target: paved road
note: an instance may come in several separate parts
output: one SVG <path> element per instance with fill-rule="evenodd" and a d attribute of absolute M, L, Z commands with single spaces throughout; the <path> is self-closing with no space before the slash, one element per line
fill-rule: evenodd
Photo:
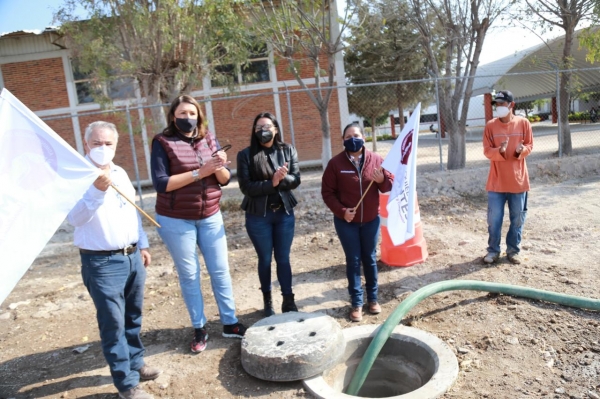
<path fill-rule="evenodd" d="M 439 139 L 432 133 L 419 133 L 418 160 L 418 172 L 428 172 L 441 170 L 440 163 L 440 146 L 442 152 L 441 163 L 446 166 L 448 150 L 448 138 Z M 529 163 L 545 159 L 555 158 L 558 148 L 557 125 L 546 122 L 541 122 L 532 125 L 534 137 L 534 151 L 528 158 Z M 571 124 L 571 130 L 574 155 L 595 154 L 600 153 L 600 123 L 593 124 Z M 466 168 L 487 166 L 489 162 L 483 154 L 482 143 L 483 127 L 470 128 L 467 134 L 466 153 Z M 392 140 L 377 142 L 377 152 L 385 157 L 393 144 Z M 372 149 L 372 143 L 367 143 L 367 148 Z"/>

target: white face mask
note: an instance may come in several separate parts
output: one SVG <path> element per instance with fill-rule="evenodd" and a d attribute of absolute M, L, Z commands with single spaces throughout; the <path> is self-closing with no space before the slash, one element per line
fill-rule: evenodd
<path fill-rule="evenodd" d="M 497 106 L 496 109 L 497 116 L 501 118 L 505 117 L 509 114 L 510 110 L 509 107 L 503 106 Z"/>
<path fill-rule="evenodd" d="M 99 166 L 104 166 L 110 163 L 113 159 L 115 155 L 114 149 L 105 145 L 101 145 L 103 146 L 92 148 L 89 153 L 89 157 Z"/>

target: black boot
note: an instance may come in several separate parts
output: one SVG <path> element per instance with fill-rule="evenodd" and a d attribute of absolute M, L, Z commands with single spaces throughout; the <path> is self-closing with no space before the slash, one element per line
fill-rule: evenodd
<path fill-rule="evenodd" d="M 275 313 L 272 302 L 272 296 L 270 291 L 266 293 L 264 292 L 263 291 L 264 311 L 264 316 L 267 317 L 274 315 Z"/>
<path fill-rule="evenodd" d="M 295 312 L 299 311 L 294 301 L 294 294 L 291 294 L 287 295 L 283 295 L 282 310 L 283 313 L 290 312 Z"/>

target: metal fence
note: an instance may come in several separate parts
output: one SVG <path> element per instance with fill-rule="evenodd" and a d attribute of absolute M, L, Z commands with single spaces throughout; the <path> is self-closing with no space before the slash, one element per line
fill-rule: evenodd
<path fill-rule="evenodd" d="M 517 106 L 516 113 L 531 120 L 534 138 L 534 150 L 528 159 L 530 163 L 563 155 L 560 150 L 561 129 L 568 129 L 574 155 L 596 153 L 600 152 L 600 121 L 594 111 L 598 109 L 600 86 L 600 67 L 567 71 L 543 71 L 515 74 L 478 76 L 473 87 L 474 96 L 470 98 L 465 130 L 466 168 L 486 166 L 489 161 L 483 156 L 482 137 L 486 120 L 493 116 L 493 110 L 485 108 L 486 94 L 506 88 L 514 93 Z M 369 148 L 385 156 L 393 144 L 393 136 L 400 133 L 402 121 L 406 119 L 418 101 L 422 103 L 419 137 L 418 172 L 443 170 L 447 169 L 449 133 L 442 122 L 445 118 L 438 111 L 443 86 L 453 88 L 457 81 L 447 78 L 431 79 L 378 83 L 335 87 L 335 100 L 330 108 L 332 146 L 335 155 L 340 130 L 345 124 L 357 120 L 364 124 Z M 235 143 L 238 151 L 247 145 L 253 116 L 264 109 L 276 113 L 285 132 L 285 141 L 295 143 L 303 167 L 320 168 L 320 141 L 314 142 L 321 137 L 318 113 L 304 90 L 280 86 L 276 89 L 252 94 L 196 97 L 204 105 L 209 118 L 216 107 L 229 109 L 228 120 L 210 122 L 220 142 Z M 66 130 L 68 124 L 79 124 L 81 133 L 87 124 L 95 120 L 103 119 L 115 122 L 121 134 L 120 147 L 114 162 L 124 165 L 137 183 L 138 190 L 150 181 L 150 138 L 160 130 L 151 125 L 149 105 L 125 105 L 111 109 L 42 118 L 57 131 Z M 307 111 L 313 127 L 311 139 L 302 141 L 296 127 L 307 120 Z M 346 97 L 351 118 L 347 121 L 335 121 L 331 109 L 344 106 Z M 570 99 L 561 98 L 559 87 L 560 75 L 570 73 Z M 565 127 L 559 124 L 561 108 L 557 105 L 568 101 L 568 123 Z M 81 149 L 81 137 L 66 140 L 72 145 Z M 130 150 L 123 149 L 123 136 L 126 131 L 129 139 L 126 143 Z M 465 97 L 458 96 L 461 105 Z"/>

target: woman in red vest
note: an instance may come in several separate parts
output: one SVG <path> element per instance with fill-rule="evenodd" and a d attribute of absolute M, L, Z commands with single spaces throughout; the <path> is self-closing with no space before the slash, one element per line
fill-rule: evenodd
<path fill-rule="evenodd" d="M 175 99 L 171 105 L 168 116 L 168 126 L 153 139 L 151 160 L 153 184 L 157 192 L 156 219 L 161 226 L 157 230 L 173 259 L 178 275 L 183 298 L 187 307 L 195 332 L 191 347 L 192 352 L 200 352 L 205 349 L 208 336 L 205 326 L 206 320 L 200 282 L 200 266 L 196 250 L 199 246 L 209 275 L 223 326 L 223 337 L 242 338 L 246 329 L 237 319 L 228 262 L 227 245 L 223 221 L 219 206 L 221 187 L 228 184 L 231 176 L 226 153 L 221 151 L 215 136 L 206 130 L 204 116 L 197 101 L 189 95 L 182 95 Z"/>

